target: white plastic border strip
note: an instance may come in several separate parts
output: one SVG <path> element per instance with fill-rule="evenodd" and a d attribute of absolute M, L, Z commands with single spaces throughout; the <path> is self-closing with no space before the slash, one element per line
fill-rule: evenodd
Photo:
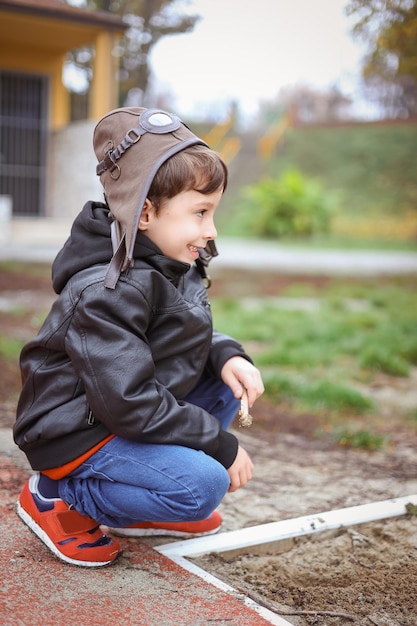
<path fill-rule="evenodd" d="M 411 504 L 417 507 L 417 494 L 337 510 L 249 527 L 243 529 L 156 546 L 156 550 L 169 557 L 178 556 L 184 557 L 195 556 L 213 552 L 225 552 L 252 546 L 268 543 L 343 527 L 402 515 L 407 512 L 406 505 Z"/>
<path fill-rule="evenodd" d="M 239 530 L 156 546 L 156 550 L 163 554 L 188 571 L 198 576 L 207 582 L 235 596 L 243 596 L 238 591 L 189 561 L 185 557 L 195 556 L 215 552 L 225 552 L 278 541 L 285 539 L 317 533 L 322 531 L 346 527 L 351 525 L 360 524 L 403 515 L 407 512 L 407 505 L 417 506 L 417 494 L 407 496 L 306 516 L 255 526 Z M 266 620 L 274 626 L 292 626 L 292 624 L 275 613 L 257 604 L 249 598 L 245 596 L 244 601 L 247 606 L 255 610 Z"/>

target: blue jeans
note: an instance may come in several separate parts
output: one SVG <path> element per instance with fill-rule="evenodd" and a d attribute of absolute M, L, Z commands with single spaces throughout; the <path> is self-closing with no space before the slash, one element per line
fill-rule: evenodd
<path fill-rule="evenodd" d="M 222 500 L 230 485 L 229 476 L 225 468 L 217 461 L 203 452 L 176 445 L 140 443 L 115 437 L 67 476 L 59 480 L 59 494 L 62 499 L 81 513 L 89 516 L 99 523 L 114 527 L 122 527 L 143 521 L 160 521 L 164 522 L 195 521 L 207 518 Z M 205 377 L 198 384 L 183 400 L 204 408 L 220 421 L 223 429 L 227 429 L 235 417 L 239 404 L 228 387 L 221 381 Z"/>

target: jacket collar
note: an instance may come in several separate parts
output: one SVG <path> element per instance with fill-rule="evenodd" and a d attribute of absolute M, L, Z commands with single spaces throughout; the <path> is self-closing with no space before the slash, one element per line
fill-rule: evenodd
<path fill-rule="evenodd" d="M 136 261 L 144 260 L 155 269 L 165 276 L 173 285 L 178 286 L 180 280 L 190 269 L 192 265 L 164 256 L 160 250 L 147 236 L 140 232 L 138 232 L 135 243 L 133 256 L 136 264 Z"/>

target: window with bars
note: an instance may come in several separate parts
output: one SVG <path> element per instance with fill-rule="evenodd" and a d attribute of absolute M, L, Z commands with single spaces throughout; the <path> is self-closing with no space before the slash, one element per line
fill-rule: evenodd
<path fill-rule="evenodd" d="M 44 214 L 45 179 L 46 169 L 47 113 L 48 78 L 42 76 L 0 71 L 0 195 L 7 195 L 12 197 L 13 216 L 40 216 Z"/>

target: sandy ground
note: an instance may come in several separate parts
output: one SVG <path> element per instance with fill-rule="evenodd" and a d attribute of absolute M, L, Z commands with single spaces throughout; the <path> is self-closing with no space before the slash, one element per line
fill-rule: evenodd
<path fill-rule="evenodd" d="M 194 560 L 199 566 L 239 589 L 252 593 L 252 597 L 282 615 L 292 624 L 299 626 L 318 624 L 336 626 L 352 623 L 363 626 L 415 626 L 417 622 L 417 516 L 408 515 L 400 517 L 294 539 L 281 555 L 269 545 L 267 554 L 253 546 L 238 556 L 207 555 Z M 414 445 L 404 441 L 391 450 L 376 452 L 328 449 L 299 435 L 277 434 L 272 442 L 269 435 L 258 434 L 253 439 L 246 431 L 243 439 L 256 464 L 255 478 L 244 490 L 226 497 L 222 508 L 225 520 L 224 529 L 228 530 L 373 502 L 417 493 L 417 462 Z"/>

